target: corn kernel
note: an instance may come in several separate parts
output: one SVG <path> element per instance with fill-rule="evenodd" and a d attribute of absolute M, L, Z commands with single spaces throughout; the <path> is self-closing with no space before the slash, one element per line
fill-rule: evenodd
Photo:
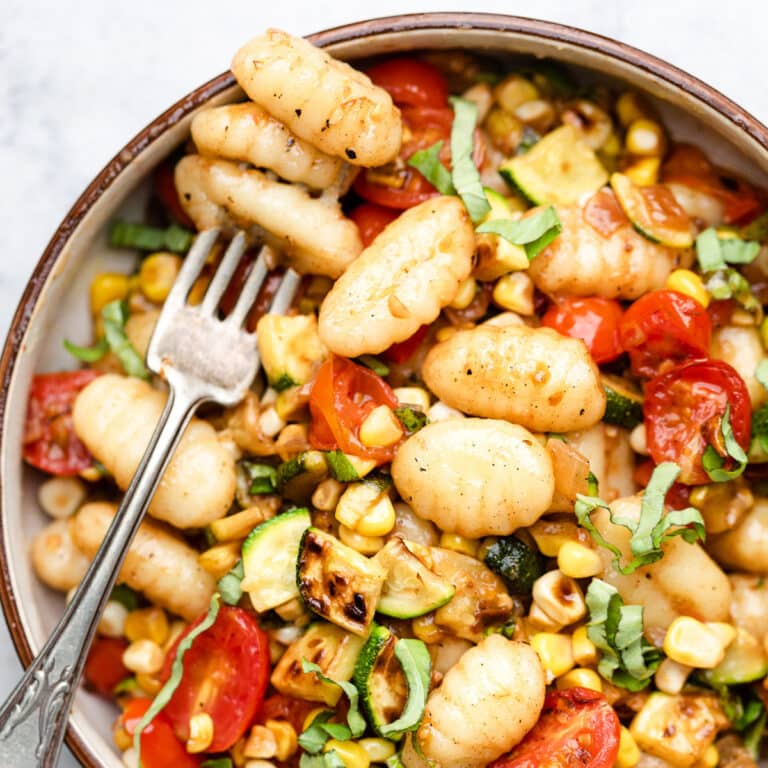
<path fill-rule="evenodd" d="M 533 635 L 530 639 L 530 644 L 537 654 L 545 670 L 548 683 L 564 674 L 574 667 L 574 662 L 569 635 L 541 632 Z"/>
<path fill-rule="evenodd" d="M 323 707 L 317 707 L 309 712 L 305 718 L 302 725 L 302 732 L 308 730 L 311 726 L 315 719 L 320 715 L 326 713 L 335 714 L 330 710 Z"/>
<path fill-rule="evenodd" d="M 672 272 L 667 279 L 666 284 L 667 289 L 674 290 L 684 294 L 692 298 L 706 308 L 710 302 L 710 298 L 709 294 L 705 288 L 701 277 L 692 271 L 684 269 L 677 269 Z"/>
<path fill-rule="evenodd" d="M 720 757 L 719 752 L 716 746 L 713 744 L 707 748 L 698 765 L 697 768 L 715 768 L 719 765 Z"/>
<path fill-rule="evenodd" d="M 477 286 L 475 279 L 470 277 L 460 283 L 456 294 L 449 305 L 451 308 L 459 310 L 466 309 L 472 302 L 476 294 Z"/>
<path fill-rule="evenodd" d="M 520 75 L 513 74 L 506 77 L 493 88 L 493 96 L 502 108 L 508 112 L 513 112 L 520 105 L 524 103 L 539 98 L 539 91 L 533 83 Z"/>
<path fill-rule="evenodd" d="M 201 553 L 198 557 L 198 562 L 203 569 L 218 579 L 225 575 L 240 559 L 241 549 L 241 541 L 234 541 L 216 545 Z"/>
<path fill-rule="evenodd" d="M 625 127 L 629 126 L 634 121 L 645 118 L 649 118 L 651 114 L 651 110 L 647 103 L 635 92 L 628 91 L 621 94 L 616 102 L 615 109 L 620 123 Z"/>
<path fill-rule="evenodd" d="M 170 648 L 178 639 L 183 632 L 185 632 L 189 625 L 188 623 L 182 620 L 174 620 L 170 626 L 168 637 L 163 647 L 164 652 L 167 652 Z"/>
<path fill-rule="evenodd" d="M 149 255 L 142 261 L 139 272 L 139 287 L 146 298 L 155 303 L 160 303 L 164 302 L 174 283 L 182 265 L 182 259 L 174 253 L 158 252 Z"/>
<path fill-rule="evenodd" d="M 399 388 L 395 388 L 393 392 L 400 405 L 411 406 L 419 409 L 424 413 L 428 412 L 431 402 L 429 394 L 425 389 L 418 387 L 403 387 Z"/>
<path fill-rule="evenodd" d="M 708 629 L 715 633 L 722 643 L 726 649 L 735 639 L 738 631 L 734 625 L 724 622 L 706 622 L 705 625 Z"/>
<path fill-rule="evenodd" d="M 75 513 L 86 499 L 87 491 L 82 481 L 76 477 L 52 477 L 41 484 L 38 490 L 38 500 L 44 512 L 54 519 L 66 519 Z"/>
<path fill-rule="evenodd" d="M 594 549 L 575 541 L 568 541 L 560 548 L 557 558 L 558 567 L 563 574 L 576 579 L 594 576 L 602 571 L 602 560 L 600 556 Z"/>
<path fill-rule="evenodd" d="M 277 751 L 277 744 L 275 736 L 273 732 L 265 726 L 261 725 L 254 725 L 251 729 L 246 741 L 244 748 L 243 753 L 246 758 L 271 758 L 275 756 Z"/>
<path fill-rule="evenodd" d="M 123 752 L 121 760 L 122 765 L 126 768 L 141 768 L 139 754 L 132 746 Z"/>
<path fill-rule="evenodd" d="M 618 156 L 621 152 L 622 147 L 620 138 L 616 132 L 613 130 L 601 148 L 601 152 L 606 156 L 614 158 Z"/>
<path fill-rule="evenodd" d="M 531 604 L 527 620 L 531 627 L 537 631 L 550 632 L 557 633 L 563 628 L 562 624 L 555 621 L 549 616 L 535 602 Z"/>
<path fill-rule="evenodd" d="M 540 133 L 546 133 L 556 120 L 556 113 L 554 107 L 551 102 L 543 99 L 533 99 L 520 104 L 514 111 L 513 115 L 523 123 Z"/>
<path fill-rule="evenodd" d="M 447 549 L 467 555 L 475 558 L 477 551 L 477 541 L 460 536 L 456 534 L 446 533 L 442 533 L 440 539 L 439 546 L 445 549 Z"/>
<path fill-rule="evenodd" d="M 380 537 L 385 536 L 391 532 L 395 525 L 396 517 L 393 505 L 388 496 L 384 495 L 378 503 L 369 511 L 365 515 L 360 521 L 356 527 L 355 532 L 367 537 Z"/>
<path fill-rule="evenodd" d="M 657 157 L 663 156 L 666 148 L 666 138 L 662 127 L 658 122 L 644 118 L 640 118 L 631 122 L 627 128 L 627 133 L 625 139 L 625 145 L 628 151 L 634 155 Z"/>
<path fill-rule="evenodd" d="M 359 739 L 357 742 L 366 752 L 371 762 L 380 763 L 384 763 L 395 754 L 396 750 L 395 744 L 388 739 L 374 737 Z"/>
<path fill-rule="evenodd" d="M 98 315 L 104 307 L 112 301 L 124 299 L 128 293 L 129 279 L 127 275 L 116 273 L 101 273 L 94 278 L 90 286 L 90 298 L 91 310 L 94 315 Z"/>
<path fill-rule="evenodd" d="M 581 588 L 576 581 L 556 569 L 545 573 L 534 582 L 532 592 L 534 602 L 553 620 L 565 626 L 577 622 L 586 616 L 587 608 Z"/>
<path fill-rule="evenodd" d="M 411 627 L 414 635 L 427 644 L 434 644 L 440 642 L 445 636 L 443 630 L 435 623 L 434 614 L 426 614 L 426 615 L 413 619 L 411 623 Z"/>
<path fill-rule="evenodd" d="M 667 656 L 680 663 L 695 668 L 711 669 L 717 666 L 722 660 L 725 654 L 725 646 L 720 637 L 705 624 L 690 617 L 682 616 L 675 619 L 669 627 L 664 640 L 664 650 Z"/>
<path fill-rule="evenodd" d="M 132 746 L 133 740 L 124 727 L 118 722 L 113 729 L 113 739 L 117 747 L 120 751 L 124 751 L 128 749 Z"/>
<path fill-rule="evenodd" d="M 603 687 L 601 678 L 595 671 L 589 668 L 574 668 L 557 679 L 556 686 L 558 690 L 562 690 L 575 687 L 580 687 L 602 692 Z"/>
<path fill-rule="evenodd" d="M 188 753 L 194 754 L 204 752 L 208 749 L 213 741 L 214 731 L 214 725 L 211 716 L 206 712 L 199 712 L 191 717 L 189 723 L 189 737 L 186 743 L 186 749 Z"/>
<path fill-rule="evenodd" d="M 133 672 L 153 675 L 159 672 L 163 667 L 165 656 L 161 647 L 156 643 L 148 639 L 141 639 L 133 642 L 124 650 L 122 657 L 123 663 L 127 669 Z"/>
<path fill-rule="evenodd" d="M 492 295 L 494 303 L 501 308 L 526 316 L 534 314 L 533 285 L 531 278 L 524 272 L 514 272 L 501 277 L 495 284 Z"/>
<path fill-rule="evenodd" d="M 136 681 L 139 687 L 150 696 L 154 697 L 162 688 L 162 684 L 156 676 L 151 674 L 137 673 L 136 676 Z"/>
<path fill-rule="evenodd" d="M 446 341 L 451 338 L 457 333 L 459 329 L 454 326 L 450 325 L 439 329 L 436 333 L 435 337 L 437 342 L 441 342 Z"/>
<path fill-rule="evenodd" d="M 546 557 L 557 557 L 560 549 L 567 541 L 571 541 L 578 540 L 578 529 L 574 523 L 570 524 L 552 524 L 546 520 L 539 520 L 530 527 L 529 531 L 535 542 L 540 552 Z"/>
<path fill-rule="evenodd" d="M 357 743 L 353 741 L 341 741 L 334 739 L 330 739 L 323 748 L 324 752 L 334 751 L 344 764 L 345 768 L 369 768 L 371 762 L 365 749 Z"/>
<path fill-rule="evenodd" d="M 375 554 L 383 548 L 385 541 L 384 536 L 365 536 L 358 533 L 344 525 L 339 525 L 339 539 L 346 545 L 365 555 L 371 555 Z"/>
<path fill-rule="evenodd" d="M 131 642 L 144 639 L 148 639 L 161 646 L 166 642 L 169 630 L 168 618 L 164 610 L 155 606 L 147 608 L 135 610 L 129 613 L 126 619 L 124 630 L 126 638 Z"/>
<path fill-rule="evenodd" d="M 276 743 L 276 748 L 275 757 L 280 761 L 285 761 L 297 751 L 297 735 L 295 730 L 291 724 L 285 721 L 281 721 L 268 719 L 265 724 L 268 729 L 273 733 Z"/>
<path fill-rule="evenodd" d="M 128 615 L 128 611 L 122 603 L 111 599 L 107 603 L 100 619 L 98 627 L 98 632 L 102 635 L 107 637 L 118 638 L 124 635 L 126 619 Z"/>
<path fill-rule="evenodd" d="M 657 688 L 664 693 L 675 695 L 679 693 L 683 688 L 692 669 L 691 667 L 679 663 L 670 658 L 666 658 L 661 663 L 655 673 L 654 680 Z"/>
<path fill-rule="evenodd" d="M 335 511 L 336 520 L 362 536 L 383 536 L 390 532 L 394 526 L 396 518 L 394 508 L 387 492 L 370 483 L 354 483 L 349 486 L 340 498 Z"/>
<path fill-rule="evenodd" d="M 597 663 L 598 658 L 597 649 L 594 643 L 589 639 L 587 625 L 576 628 L 571 637 L 572 653 L 576 663 L 583 666 Z"/>
<path fill-rule="evenodd" d="M 274 437 L 279 434 L 286 425 L 286 423 L 280 416 L 275 406 L 271 405 L 264 409 L 260 414 L 258 418 L 258 423 L 259 429 L 264 436 L 269 437 Z"/>
<path fill-rule="evenodd" d="M 633 736 L 626 727 L 621 725 L 619 747 L 614 768 L 634 768 L 639 762 L 641 755 L 638 747 Z"/>
<path fill-rule="evenodd" d="M 388 447 L 397 443 L 403 436 L 403 427 L 390 407 L 381 405 L 373 409 L 363 421 L 359 428 L 359 439 L 366 447 Z"/>
<path fill-rule="evenodd" d="M 660 157 L 642 157 L 633 162 L 622 171 L 636 186 L 649 186 L 657 183 L 658 179 L 661 161 Z"/>
<path fill-rule="evenodd" d="M 523 132 L 523 125 L 514 115 L 503 109 L 496 107 L 491 109 L 484 122 L 484 126 L 495 147 L 505 154 L 510 154 L 515 151 Z"/>
<path fill-rule="evenodd" d="M 316 488 L 312 495 L 311 500 L 312 504 L 316 509 L 329 512 L 335 510 L 341 496 L 345 489 L 343 484 L 332 478 L 328 478 L 320 483 Z"/>
<path fill-rule="evenodd" d="M 647 444 L 647 435 L 644 423 L 639 423 L 631 432 L 629 438 L 630 446 L 634 452 L 645 456 L 649 455 Z"/>
<path fill-rule="evenodd" d="M 254 499 L 252 505 L 235 514 L 221 518 L 210 523 L 210 531 L 218 542 L 227 542 L 244 539 L 254 527 L 274 516 L 280 504 L 280 500 L 276 497 L 265 497 Z"/>
<path fill-rule="evenodd" d="M 366 459 L 350 454 L 346 454 L 346 457 L 357 473 L 358 477 L 363 478 L 373 470 L 377 465 L 376 461 L 372 459 Z"/>

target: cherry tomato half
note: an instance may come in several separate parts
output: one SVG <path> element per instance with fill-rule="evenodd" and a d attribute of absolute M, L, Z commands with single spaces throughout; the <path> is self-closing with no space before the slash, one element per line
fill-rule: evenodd
<path fill-rule="evenodd" d="M 170 721 L 177 736 L 183 741 L 188 740 L 190 716 L 200 712 L 207 712 L 214 722 L 214 737 L 208 751 L 219 752 L 228 749 L 240 739 L 253 721 L 262 703 L 267 686 L 270 667 L 269 644 L 268 637 L 250 613 L 238 608 L 222 605 L 214 625 L 195 639 L 183 659 L 184 672 L 181 683 L 163 711 Z M 167 654 L 161 678 L 164 683 L 170 675 L 178 644 L 201 621 L 202 617 L 182 634 Z"/>
<path fill-rule="evenodd" d="M 439 69 L 425 61 L 410 56 L 390 59 L 367 69 L 366 73 L 374 83 L 388 91 L 394 102 L 399 105 L 419 107 L 447 107 L 449 91 L 447 81 Z"/>
<path fill-rule="evenodd" d="M 603 363 L 616 359 L 622 352 L 619 336 L 619 326 L 623 312 L 621 305 L 615 300 L 595 297 L 587 298 L 574 298 L 559 299 L 552 304 L 543 316 L 541 321 L 542 325 L 553 329 L 564 335 L 583 340 L 587 346 L 592 357 L 596 363 Z"/>
<path fill-rule="evenodd" d="M 575 768 L 611 768 L 619 751 L 620 723 L 615 712 L 600 693 L 588 689 L 576 687 L 560 691 L 553 691 L 547 694 L 540 719 L 533 728 L 511 752 L 492 763 L 490 768 Z"/>
<path fill-rule="evenodd" d="M 370 203 L 363 203 L 355 208 L 350 214 L 350 218 L 356 223 L 364 247 L 368 247 L 373 241 L 377 235 L 381 233 L 386 226 L 397 218 L 399 214 L 394 209 Z"/>
<path fill-rule="evenodd" d="M 665 497 L 665 505 L 676 510 L 687 508 L 690 504 L 689 498 L 690 494 L 690 487 L 680 482 L 675 482 L 670 488 Z M 642 488 L 646 487 L 651 477 L 656 466 L 652 460 L 648 459 L 637 465 L 633 474 L 633 478 L 636 484 Z"/>
<path fill-rule="evenodd" d="M 195 230 L 195 225 L 182 206 L 179 198 L 174 176 L 174 166 L 169 160 L 159 166 L 154 177 L 154 193 L 170 218 L 180 225 Z"/>
<path fill-rule="evenodd" d="M 391 461 L 394 456 L 396 446 L 374 448 L 365 446 L 358 438 L 359 427 L 371 410 L 382 404 L 394 409 L 398 402 L 391 388 L 372 370 L 332 354 L 321 367 L 311 390 L 309 403 L 311 418 L 309 441 L 313 447 L 322 450 L 340 449 L 346 453 L 376 460 L 379 464 Z"/>
<path fill-rule="evenodd" d="M 701 461 L 704 451 L 720 431 L 721 419 L 726 407 L 730 404 L 730 418 L 736 440 L 746 450 L 749 446 L 751 426 L 751 410 L 748 390 L 742 378 L 730 365 L 722 361 L 706 360 L 680 365 L 650 380 L 645 387 L 644 414 L 648 449 L 653 462 L 673 461 L 681 467 L 680 481 L 689 485 L 710 483 Z"/>
<path fill-rule="evenodd" d="M 99 375 L 97 371 L 85 369 L 83 370 L 41 374 L 35 376 L 32 381 L 25 424 L 22 453 L 27 463 L 52 474 L 62 476 L 75 475 L 93 465 L 93 460 L 87 449 L 75 434 L 72 419 L 72 408 L 77 394 Z"/>
<path fill-rule="evenodd" d="M 277 692 L 264 700 L 259 716 L 259 722 L 264 723 L 269 720 L 280 720 L 289 722 L 297 733 L 301 733 L 305 719 L 318 706 L 317 702 L 308 701 Z"/>
<path fill-rule="evenodd" d="M 140 739 L 142 768 L 196 768 L 201 765 L 201 759 L 188 753 L 184 745 L 176 737 L 163 709 L 142 731 Z M 147 698 L 138 698 L 130 701 L 120 718 L 120 722 L 127 732 L 132 737 L 139 723 L 153 701 Z"/>
<path fill-rule="evenodd" d="M 84 678 L 88 687 L 92 688 L 102 695 L 111 696 L 114 688 L 122 680 L 131 674 L 122 661 L 123 653 L 128 646 L 127 641 L 121 638 L 100 637 L 95 639 L 90 648 L 84 669 Z"/>
<path fill-rule="evenodd" d="M 397 364 L 404 363 L 410 359 L 416 351 L 426 336 L 429 330 L 429 325 L 422 325 L 414 334 L 404 341 L 393 344 L 386 350 L 381 355 L 389 361 Z"/>
<path fill-rule="evenodd" d="M 632 304 L 622 318 L 619 329 L 621 346 L 629 353 L 633 372 L 639 376 L 650 377 L 655 375 L 664 367 L 691 359 L 708 357 L 711 334 L 711 321 L 704 307 L 687 295 L 671 290 L 657 290 L 646 294 Z"/>

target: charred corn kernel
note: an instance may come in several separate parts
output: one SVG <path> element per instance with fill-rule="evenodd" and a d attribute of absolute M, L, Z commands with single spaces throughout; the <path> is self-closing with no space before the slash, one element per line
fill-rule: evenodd
<path fill-rule="evenodd" d="M 278 761 L 285 761 L 297 751 L 297 735 L 295 730 L 291 724 L 285 721 L 271 720 L 266 721 L 265 726 L 273 733 L 276 743 L 276 749 L 275 756 Z"/>
<path fill-rule="evenodd" d="M 410 625 L 415 636 L 427 644 L 432 644 L 440 642 L 446 635 L 439 626 L 435 623 L 434 614 L 426 614 L 426 615 L 413 619 Z"/>
<path fill-rule="evenodd" d="M 649 118 L 651 112 L 650 108 L 644 100 L 635 92 L 628 91 L 621 94 L 616 102 L 615 109 L 620 122 L 625 128 L 638 119 Z"/>
<path fill-rule="evenodd" d="M 474 298 L 477 290 L 477 284 L 475 279 L 470 277 L 463 281 L 459 286 L 456 295 L 449 305 L 452 308 L 460 310 L 465 309 L 470 305 Z"/>
<path fill-rule="evenodd" d="M 598 658 L 597 649 L 594 643 L 589 639 L 587 625 L 576 628 L 571 636 L 572 653 L 575 662 L 580 665 L 586 665 L 595 664 Z"/>
<path fill-rule="evenodd" d="M 558 633 L 563 627 L 563 625 L 555 621 L 542 610 L 536 603 L 532 603 L 529 612 L 527 619 L 531 626 L 538 631 Z"/>
<path fill-rule="evenodd" d="M 576 541 L 568 541 L 560 548 L 557 558 L 558 567 L 563 574 L 574 579 L 585 578 L 597 575 L 603 569 L 601 556 L 593 549 Z"/>
<path fill-rule="evenodd" d="M 359 439 L 366 447 L 388 447 L 397 443 L 403 436 L 403 428 L 392 409 L 385 405 L 381 405 L 374 408 L 362 422 L 359 428 Z"/>
<path fill-rule="evenodd" d="M 161 682 L 156 676 L 150 674 L 136 673 L 136 679 L 137 683 L 142 690 L 151 696 L 155 696 L 161 689 L 163 684 Z"/>
<path fill-rule="evenodd" d="M 438 330 L 435 336 L 437 342 L 446 341 L 451 338 L 457 333 L 459 329 L 454 326 L 446 326 Z"/>
<path fill-rule="evenodd" d="M 619 747 L 614 768 L 634 768 L 639 762 L 641 754 L 633 736 L 626 727 L 621 726 L 620 733 Z"/>
<path fill-rule="evenodd" d="M 286 426 L 286 422 L 281 418 L 275 406 L 273 405 L 266 408 L 259 414 L 258 423 L 259 429 L 264 436 L 269 437 L 274 437 Z"/>
<path fill-rule="evenodd" d="M 587 688 L 601 693 L 603 689 L 602 681 L 599 675 L 593 670 L 589 668 L 575 668 L 558 677 L 556 684 L 557 690 L 562 690 L 575 687 Z"/>
<path fill-rule="evenodd" d="M 556 118 L 556 113 L 554 107 L 549 101 L 542 99 L 533 99 L 520 104 L 514 111 L 515 117 L 528 126 L 530 126 L 540 133 L 545 133 L 552 125 Z"/>
<path fill-rule="evenodd" d="M 206 712 L 201 712 L 192 716 L 189 721 L 189 737 L 186 743 L 186 749 L 188 753 L 194 754 L 206 751 L 210 746 L 213 741 L 214 733 L 214 724 L 210 715 Z"/>
<path fill-rule="evenodd" d="M 396 750 L 395 744 L 388 739 L 371 737 L 357 740 L 357 744 L 365 750 L 370 761 L 376 763 L 383 763 L 395 754 Z"/>
<path fill-rule="evenodd" d="M 165 656 L 160 645 L 148 639 L 139 639 L 131 643 L 124 651 L 122 657 L 123 663 L 127 669 L 135 673 L 140 673 L 149 675 L 153 675 L 159 672 L 162 668 Z"/>
<path fill-rule="evenodd" d="M 123 726 L 118 723 L 113 729 L 113 739 L 117 747 L 120 751 L 124 751 L 128 749 L 132 746 L 133 740 L 132 736 L 128 734 L 127 730 Z"/>
<path fill-rule="evenodd" d="M 345 489 L 344 485 L 332 478 L 328 478 L 320 483 L 316 488 L 312 495 L 311 500 L 313 506 L 322 511 L 334 511 L 341 496 Z"/>
<path fill-rule="evenodd" d="M 527 79 L 517 74 L 513 74 L 506 77 L 493 88 L 493 95 L 497 103 L 505 110 L 512 113 L 517 107 L 525 102 L 539 98 L 539 92 L 535 85 Z"/>
<path fill-rule="evenodd" d="M 194 306 L 201 303 L 211 281 L 211 276 L 208 274 L 204 274 L 195 281 L 188 296 L 188 301 L 190 305 Z"/>
<path fill-rule="evenodd" d="M 118 273 L 109 273 L 105 272 L 97 275 L 90 284 L 90 300 L 91 310 L 94 315 L 98 315 L 104 307 L 112 301 L 124 299 L 127 295 L 129 287 L 129 279 L 127 275 Z"/>
<path fill-rule="evenodd" d="M 460 536 L 456 534 L 442 533 L 440 539 L 439 546 L 445 549 L 447 549 L 474 557 L 477 555 L 477 541 Z"/>
<path fill-rule="evenodd" d="M 341 497 L 336 507 L 335 514 L 337 521 L 363 536 L 383 536 L 390 532 L 395 524 L 395 511 L 387 492 L 374 484 L 362 482 L 349 485 Z"/>
<path fill-rule="evenodd" d="M 168 639 L 169 627 L 167 616 L 164 610 L 156 606 L 131 611 L 125 620 L 125 636 L 131 642 L 144 639 L 149 639 L 161 647 Z"/>
<path fill-rule="evenodd" d="M 425 389 L 418 387 L 403 387 L 399 388 L 395 388 L 393 392 L 400 405 L 404 405 L 416 407 L 424 413 L 428 411 L 431 402 L 429 394 Z"/>
<path fill-rule="evenodd" d="M 371 761 L 365 749 L 354 741 L 342 741 L 334 739 L 330 739 L 323 748 L 323 752 L 329 752 L 333 750 L 343 763 L 346 768 L 368 768 Z"/>
<path fill-rule="evenodd" d="M 139 271 L 139 287 L 146 298 L 155 303 L 161 303 L 165 301 L 176 279 L 182 264 L 182 258 L 172 253 L 159 252 L 148 255 L 142 262 Z"/>
<path fill-rule="evenodd" d="M 225 575 L 240 559 L 241 551 L 241 542 L 240 540 L 217 545 L 201 553 L 198 557 L 198 562 L 203 569 L 218 579 Z"/>
<path fill-rule="evenodd" d="M 253 725 L 244 745 L 243 753 L 246 758 L 271 758 L 276 756 L 277 748 L 277 742 L 274 734 L 270 729 L 263 725 Z"/>
<path fill-rule="evenodd" d="M 575 666 L 571 646 L 571 641 L 569 635 L 541 632 L 533 635 L 530 639 L 530 644 L 536 652 L 545 670 L 549 682 L 571 670 Z"/>
<path fill-rule="evenodd" d="M 321 707 L 317 707 L 309 712 L 305 718 L 302 725 L 302 732 L 308 730 L 316 718 L 320 715 L 326 713 L 334 714 L 333 711 L 326 708 Z"/>
<path fill-rule="evenodd" d="M 502 308 L 526 316 L 534 314 L 534 303 L 533 299 L 534 291 L 532 279 L 524 272 L 513 272 L 502 277 L 497 281 L 493 289 L 492 297 L 495 304 Z"/>
<path fill-rule="evenodd" d="M 715 768 L 719 765 L 720 757 L 719 752 L 716 746 L 712 743 L 707 749 L 701 759 L 697 764 L 697 768 Z"/>
<path fill-rule="evenodd" d="M 683 688 L 692 669 L 691 667 L 680 663 L 670 658 L 665 658 L 661 663 L 655 673 L 654 680 L 657 688 L 663 692 L 672 695 L 678 694 Z"/>
<path fill-rule="evenodd" d="M 692 271 L 685 269 L 677 269 L 672 272 L 667 279 L 666 284 L 666 288 L 680 292 L 692 298 L 704 307 L 708 306 L 710 299 L 709 294 L 705 288 L 701 277 Z"/>
<path fill-rule="evenodd" d="M 645 118 L 640 118 L 633 121 L 628 125 L 625 140 L 625 145 L 628 151 L 634 155 L 660 157 L 664 154 L 666 146 L 666 138 L 662 126 L 656 121 Z"/>
<path fill-rule="evenodd" d="M 717 636 L 726 648 L 735 640 L 738 631 L 734 625 L 724 622 L 706 622 L 705 626 Z"/>
<path fill-rule="evenodd" d="M 633 162 L 623 170 L 624 174 L 630 178 L 632 182 L 638 186 L 649 186 L 657 183 L 658 179 L 661 161 L 659 157 L 643 157 Z"/>
<path fill-rule="evenodd" d="M 128 615 L 128 611 L 122 603 L 113 600 L 107 602 L 99 622 L 98 631 L 102 636 L 117 638 L 124 636 L 125 623 Z"/>
<path fill-rule="evenodd" d="M 523 132 L 523 127 L 520 121 L 511 113 L 503 109 L 493 107 L 485 119 L 484 126 L 492 143 L 501 151 L 506 154 L 512 153 L 517 147 Z"/>
<path fill-rule="evenodd" d="M 441 401 L 437 401 L 431 406 L 427 412 L 427 416 L 430 422 L 435 422 L 453 419 L 461 419 L 466 418 L 462 412 L 447 405 Z"/>
<path fill-rule="evenodd" d="M 534 602 L 551 618 L 564 626 L 575 623 L 586 616 L 587 608 L 581 588 L 576 581 L 556 569 L 545 573 L 534 582 L 532 593 Z"/>
<path fill-rule="evenodd" d="M 639 423 L 631 432 L 629 438 L 630 447 L 638 454 L 648 456 L 647 437 L 646 429 L 644 423 Z"/>
<path fill-rule="evenodd" d="M 241 540 L 247 536 L 254 527 L 274 516 L 280 504 L 278 497 L 264 497 L 254 500 L 253 504 L 240 512 L 214 521 L 209 526 L 211 532 L 218 542 Z"/>
<path fill-rule="evenodd" d="M 691 617 L 682 616 L 675 619 L 667 630 L 664 641 L 664 650 L 667 656 L 680 663 L 695 668 L 711 669 L 717 666 L 722 660 L 725 654 L 725 646 L 720 637 L 705 624 Z"/>
<path fill-rule="evenodd" d="M 344 525 L 339 525 L 339 539 L 346 545 L 365 555 L 371 555 L 376 553 L 383 548 L 386 539 L 382 536 L 365 536 L 358 533 Z"/>
<path fill-rule="evenodd" d="M 73 515 L 86 499 L 87 491 L 82 481 L 76 477 L 52 477 L 41 484 L 38 490 L 38 500 L 44 512 L 54 519 L 65 519 Z"/>

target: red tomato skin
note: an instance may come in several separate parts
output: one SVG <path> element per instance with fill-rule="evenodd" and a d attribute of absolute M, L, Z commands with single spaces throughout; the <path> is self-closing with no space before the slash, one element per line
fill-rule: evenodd
<path fill-rule="evenodd" d="M 679 482 L 675 482 L 668 491 L 665 498 L 665 504 L 672 509 L 680 510 L 690 506 L 689 495 L 690 497 L 690 487 Z M 650 458 L 637 465 L 634 471 L 633 476 L 635 483 L 642 488 L 645 488 L 649 482 L 656 465 Z"/>
<path fill-rule="evenodd" d="M 736 440 L 746 451 L 749 447 L 751 428 L 751 409 L 749 395 L 746 385 L 735 369 L 723 361 L 701 360 L 680 365 L 651 379 L 646 385 L 643 409 L 649 454 L 656 464 L 671 460 L 681 466 L 679 481 L 688 485 L 706 484 L 711 482 L 701 463 L 703 453 L 709 443 L 707 431 L 717 425 L 727 405 L 730 405 L 730 418 Z"/>
<path fill-rule="evenodd" d="M 140 738 L 142 768 L 196 768 L 200 766 L 202 758 L 187 753 L 184 745 L 175 736 L 164 711 L 161 711 L 142 732 Z M 120 722 L 131 737 L 139 723 L 153 701 L 147 698 L 138 698 L 130 701 L 120 718 Z"/>
<path fill-rule="evenodd" d="M 93 465 L 93 460 L 87 449 L 74 433 L 71 411 L 77 394 L 100 374 L 90 368 L 81 370 L 39 374 L 34 377 L 31 384 L 24 433 L 22 455 L 29 464 L 54 475 L 65 476 L 75 475 Z"/>
<path fill-rule="evenodd" d="M 127 641 L 121 638 L 99 637 L 95 638 L 90 648 L 84 669 L 84 678 L 88 686 L 102 695 L 110 697 L 116 685 L 132 673 L 123 665 L 122 656 L 128 645 Z"/>
<path fill-rule="evenodd" d="M 595 297 L 587 298 L 562 298 L 552 304 L 542 318 L 541 325 L 551 328 L 566 336 L 583 340 L 587 346 L 594 361 L 599 364 L 611 361 L 620 356 L 622 352 L 619 336 L 619 326 L 623 313 L 621 305 L 614 300 Z"/>
<path fill-rule="evenodd" d="M 251 614 L 241 609 L 223 605 L 213 626 L 196 638 L 184 657 L 184 674 L 181 682 L 164 711 L 179 739 L 186 741 L 189 735 L 189 722 L 191 715 L 203 711 L 210 715 L 214 723 L 214 739 L 209 748 L 210 752 L 226 751 L 242 737 L 257 715 L 266 691 L 270 669 L 268 637 Z M 161 678 L 164 683 L 169 677 L 179 643 L 196 626 L 202 621 L 202 616 L 179 637 L 167 654 Z M 200 692 L 205 687 L 208 694 L 201 699 Z"/>
<path fill-rule="evenodd" d="M 262 724 L 269 720 L 278 720 L 285 721 L 291 724 L 297 733 L 302 733 L 304 720 L 318 706 L 317 702 L 311 702 L 280 693 L 276 693 L 265 699 L 262 706 L 257 720 Z"/>
<path fill-rule="evenodd" d="M 382 353 L 382 356 L 389 361 L 398 364 L 405 363 L 412 357 L 427 334 L 429 330 L 429 325 L 422 325 L 412 336 L 405 340 L 392 345 Z"/>
<path fill-rule="evenodd" d="M 366 73 L 375 84 L 385 89 L 396 104 L 417 107 L 447 107 L 449 91 L 447 82 L 441 71 L 428 62 L 413 57 L 397 57 L 367 68 Z"/>
<path fill-rule="evenodd" d="M 154 177 L 154 191 L 156 196 L 169 216 L 177 223 L 195 231 L 195 225 L 182 206 L 178 194 L 174 177 L 174 166 L 169 162 L 164 162 L 158 168 Z"/>
<path fill-rule="evenodd" d="M 508 754 L 491 763 L 490 768 L 542 768 L 612 768 L 618 753 L 620 733 L 620 723 L 615 712 L 600 693 L 589 689 L 576 687 L 560 691 L 552 691 L 547 694 L 539 721 L 520 743 Z"/>
<path fill-rule="evenodd" d="M 389 208 L 371 203 L 363 203 L 355 208 L 350 214 L 350 218 L 356 223 L 364 247 L 368 247 L 373 241 L 384 229 L 384 228 L 398 217 L 397 212 Z"/>
<path fill-rule="evenodd" d="M 662 367 L 677 364 L 691 359 L 708 357 L 712 329 L 710 317 L 704 307 L 687 295 L 671 290 L 662 289 L 650 292 L 635 301 L 624 314 L 619 327 L 620 344 L 629 354 L 633 373 L 638 376 L 650 378 L 658 373 Z"/>

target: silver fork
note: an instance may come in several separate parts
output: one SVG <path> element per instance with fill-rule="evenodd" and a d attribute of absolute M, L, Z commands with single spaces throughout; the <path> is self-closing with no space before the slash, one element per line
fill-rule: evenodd
<path fill-rule="evenodd" d="M 263 250 L 254 264 L 231 314 L 221 321 L 215 313 L 247 245 L 242 231 L 233 238 L 199 306 L 190 306 L 186 299 L 217 238 L 218 230 L 207 230 L 198 236 L 163 307 L 148 350 L 147 361 L 148 368 L 166 379 L 170 390 L 166 406 L 140 464 L 98 552 L 57 627 L 0 710 L 0 765 L 4 768 L 54 768 L 66 728 L 70 707 L 99 618 L 108 600 L 124 558 L 170 458 L 197 406 L 209 400 L 230 407 L 243 399 L 259 368 L 255 334 L 246 332 L 242 326 L 267 274 Z M 300 276 L 288 269 L 273 300 L 269 312 L 281 314 L 287 310 L 297 290 Z"/>

